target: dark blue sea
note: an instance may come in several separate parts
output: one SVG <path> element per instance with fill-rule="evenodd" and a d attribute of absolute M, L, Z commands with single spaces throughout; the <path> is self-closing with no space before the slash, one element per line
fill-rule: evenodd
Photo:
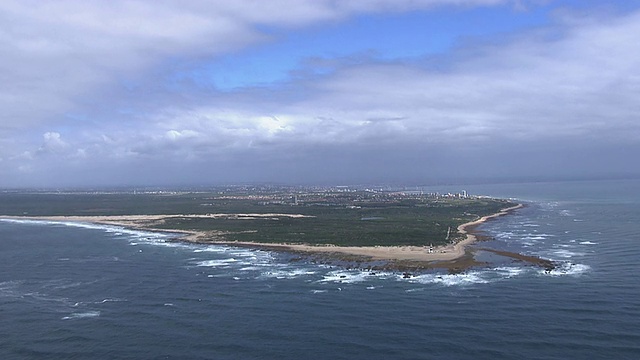
<path fill-rule="evenodd" d="M 478 251 L 479 258 L 496 260 L 494 265 L 457 275 L 430 271 L 405 280 L 400 273 L 371 273 L 291 260 L 291 255 L 221 246 L 189 245 L 170 241 L 170 236 L 85 224 L 0 220 L 0 359 L 569 359 L 640 359 L 640 180 L 466 186 L 468 193 L 519 199 L 529 206 L 485 224 L 480 229 L 495 239 L 478 245 L 549 258 L 560 264 L 551 272 Z"/>

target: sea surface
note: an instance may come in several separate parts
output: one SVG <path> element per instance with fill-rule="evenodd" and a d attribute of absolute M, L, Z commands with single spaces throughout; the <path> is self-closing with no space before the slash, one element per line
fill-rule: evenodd
<path fill-rule="evenodd" d="M 480 229 L 495 239 L 478 245 L 549 258 L 560 264 L 551 272 L 478 251 L 478 258 L 494 261 L 494 265 L 457 275 L 430 271 L 406 279 L 399 273 L 375 273 L 296 261 L 286 254 L 221 246 L 189 245 L 170 241 L 171 236 L 89 224 L 0 220 L 0 359 L 494 359 L 640 359 L 640 181 L 634 180 L 465 186 L 468 193 L 518 199 L 528 206 L 482 225 Z"/>

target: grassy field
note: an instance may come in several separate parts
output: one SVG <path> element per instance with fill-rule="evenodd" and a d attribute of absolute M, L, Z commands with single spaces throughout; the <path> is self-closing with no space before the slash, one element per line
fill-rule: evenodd
<path fill-rule="evenodd" d="M 248 192 L 199 192 L 142 194 L 124 193 L 97 194 L 83 193 L 15 193 L 0 193 L 0 214 L 35 216 L 77 215 L 200 214 L 222 213 L 229 214 L 273 213 L 280 214 L 300 214 L 310 216 L 303 218 L 276 217 L 260 218 L 169 218 L 162 227 L 168 229 L 199 230 L 213 230 L 225 232 L 225 240 L 250 241 L 268 243 L 299 243 L 343 245 L 347 246 L 442 245 L 460 236 L 456 231 L 458 225 L 498 211 L 516 204 L 505 200 L 485 198 L 433 198 L 361 192 L 343 193 L 326 192 L 313 194 L 297 192 L 295 204 L 290 193 L 263 193 L 255 196 Z"/>

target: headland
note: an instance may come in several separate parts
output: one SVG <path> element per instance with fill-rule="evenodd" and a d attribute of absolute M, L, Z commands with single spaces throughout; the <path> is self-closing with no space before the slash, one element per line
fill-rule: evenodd
<path fill-rule="evenodd" d="M 474 260 L 468 246 L 479 240 L 475 228 L 484 222 L 517 210 L 523 206 L 512 201 L 469 195 L 463 193 L 442 195 L 394 191 L 340 189 L 255 191 L 237 190 L 213 193 L 141 194 L 107 194 L 72 194 L 67 198 L 54 197 L 59 207 L 38 215 L 39 208 L 29 208 L 18 216 L 14 213 L 7 217 L 67 222 L 89 222 L 149 231 L 173 232 L 177 234 L 175 240 L 204 244 L 216 244 L 264 249 L 294 253 L 327 261 L 341 261 L 365 267 L 375 266 L 394 269 L 414 269 L 445 268 L 456 271 L 483 264 Z M 51 194 L 41 194 L 28 199 L 51 199 Z M 148 207 L 154 203 L 163 205 L 153 209 Z M 104 207 L 105 202 L 110 203 L 110 207 Z"/>

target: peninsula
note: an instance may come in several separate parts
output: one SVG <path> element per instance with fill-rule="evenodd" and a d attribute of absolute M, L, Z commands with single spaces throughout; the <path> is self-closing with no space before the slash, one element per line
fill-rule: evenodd
<path fill-rule="evenodd" d="M 469 267 L 474 261 L 459 262 L 466 255 L 466 246 L 477 240 L 473 230 L 480 223 L 517 209 L 523 206 L 508 200 L 469 195 L 465 192 L 441 194 L 415 190 L 338 187 L 329 188 L 251 187 L 238 186 L 201 191 L 170 191 L 148 190 L 102 192 L 7 192 L 0 194 L 0 213 L 4 217 L 37 218 L 58 221 L 91 222 L 154 231 L 177 232 L 177 240 L 198 243 L 210 243 L 259 248 L 373 262 L 382 261 L 397 267 L 404 266 L 423 268 L 434 267 Z"/>

